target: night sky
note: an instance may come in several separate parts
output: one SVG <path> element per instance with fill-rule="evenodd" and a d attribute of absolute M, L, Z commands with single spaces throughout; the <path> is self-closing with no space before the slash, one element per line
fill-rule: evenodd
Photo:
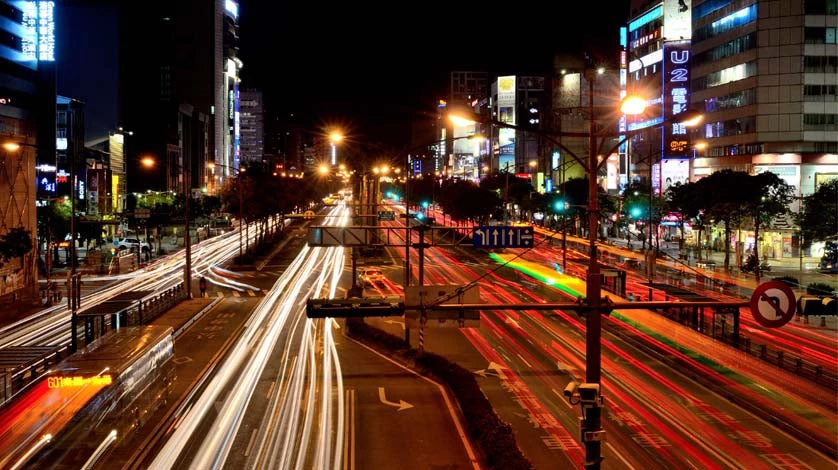
<path fill-rule="evenodd" d="M 407 140 L 410 120 L 428 109 L 446 90 L 449 70 L 486 69 L 492 74 L 533 74 L 550 72 L 553 53 L 557 51 L 609 55 L 615 63 L 619 25 L 626 21 L 629 1 L 589 2 L 516 2 L 503 9 L 491 3 L 441 1 L 373 3 L 338 2 L 326 7 L 323 2 L 281 0 L 274 2 L 243 0 L 240 10 L 240 30 L 243 86 L 257 86 L 265 91 L 268 106 L 275 110 L 294 110 L 313 118 L 314 123 L 348 122 L 357 137 L 398 144 Z"/>
<path fill-rule="evenodd" d="M 401 147 L 409 137 L 410 121 L 430 110 L 436 99 L 444 96 L 450 70 L 486 70 L 491 74 L 549 74 L 553 52 L 590 53 L 616 63 L 618 27 L 626 21 L 629 0 L 589 1 L 515 2 L 501 8 L 498 3 L 427 0 L 423 2 L 340 2 L 272 0 L 240 0 L 240 56 L 243 62 L 242 87 L 263 89 L 269 114 L 292 112 L 314 126 L 338 123 L 348 127 L 354 140 L 378 141 Z M 117 45 L 107 38 L 115 38 L 115 9 L 106 6 L 110 1 L 67 1 L 88 5 L 82 10 L 59 2 L 57 35 L 59 62 L 58 91 L 85 102 L 89 141 L 116 126 Z M 89 4 L 99 5 L 92 12 Z"/>

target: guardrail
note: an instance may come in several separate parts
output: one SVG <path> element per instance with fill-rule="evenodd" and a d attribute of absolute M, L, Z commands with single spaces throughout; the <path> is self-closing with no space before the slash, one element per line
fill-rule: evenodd
<path fill-rule="evenodd" d="M 168 310 L 185 298 L 185 290 L 182 282 L 161 292 L 156 292 L 134 301 L 129 305 L 113 313 L 103 314 L 100 323 L 100 336 L 120 326 L 136 326 L 148 323 L 164 312 Z M 11 400 L 37 382 L 51 367 L 70 355 L 69 344 L 64 344 L 45 350 L 36 357 L 17 366 L 5 369 L 0 369 L 0 407 Z M 104 317 L 112 316 L 109 328 Z M 86 337 L 86 344 L 94 338 Z M 46 348 L 28 348 L 33 351 Z M 90 328 L 89 333 L 95 333 L 94 328 Z"/>
<path fill-rule="evenodd" d="M 770 349 L 766 344 L 753 342 L 749 337 L 740 335 L 738 339 L 731 335 L 716 335 L 716 339 L 721 340 L 727 344 L 771 364 L 833 390 L 838 389 L 838 375 L 833 371 L 825 370 L 823 366 L 809 361 L 799 356 L 791 354 L 787 351 Z"/>

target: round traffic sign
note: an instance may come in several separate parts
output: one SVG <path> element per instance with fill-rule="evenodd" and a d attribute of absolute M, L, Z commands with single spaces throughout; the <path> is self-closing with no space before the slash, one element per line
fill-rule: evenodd
<path fill-rule="evenodd" d="M 796 307 L 795 297 L 793 292 L 789 286 L 785 283 L 780 281 L 769 281 L 758 286 L 754 291 L 750 301 L 750 307 L 755 321 L 765 327 L 776 328 L 784 325 L 790 321 L 794 315 Z"/>

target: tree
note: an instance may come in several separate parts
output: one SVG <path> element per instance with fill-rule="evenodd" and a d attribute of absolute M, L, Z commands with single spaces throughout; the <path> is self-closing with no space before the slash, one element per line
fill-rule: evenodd
<path fill-rule="evenodd" d="M 760 278 L 759 261 L 759 232 L 761 225 L 769 223 L 771 219 L 788 211 L 788 206 L 793 200 L 794 189 L 776 174 L 771 172 L 765 172 L 746 178 L 746 185 L 739 190 L 744 198 L 742 210 L 753 219 L 754 227 L 754 237 L 755 241 L 753 255 L 757 261 L 755 272 L 756 280 L 758 283 Z"/>
<path fill-rule="evenodd" d="M 21 266 L 25 268 L 26 264 L 23 257 L 32 250 L 33 244 L 31 236 L 31 232 L 21 227 L 16 227 L 10 229 L 0 240 L 0 255 L 5 263 L 13 258 L 21 257 Z"/>
<path fill-rule="evenodd" d="M 803 237 L 807 244 L 812 242 L 831 239 L 838 236 L 838 179 L 833 179 L 820 185 L 814 193 L 803 198 L 803 206 L 796 220 L 801 229 Z"/>
<path fill-rule="evenodd" d="M 678 223 L 681 236 L 679 242 L 679 252 L 683 257 L 683 253 L 685 234 L 685 221 L 692 219 L 698 220 L 698 260 L 701 260 L 701 233 L 703 225 L 700 219 L 702 211 L 702 200 L 697 183 L 676 183 L 668 188 L 665 194 L 665 198 L 667 207 L 670 212 L 675 212 L 679 214 Z"/>
<path fill-rule="evenodd" d="M 697 182 L 699 194 L 703 195 L 704 201 L 703 205 L 705 214 L 712 220 L 723 223 L 725 232 L 724 241 L 725 250 L 724 265 L 726 271 L 730 269 L 730 244 L 732 228 L 732 224 L 738 220 L 742 213 L 743 204 L 746 197 L 743 193 L 742 188 L 746 187 L 749 175 L 744 172 L 726 169 L 711 174 Z"/>

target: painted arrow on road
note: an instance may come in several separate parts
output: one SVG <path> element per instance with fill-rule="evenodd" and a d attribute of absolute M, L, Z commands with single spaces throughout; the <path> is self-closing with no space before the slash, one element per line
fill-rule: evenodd
<path fill-rule="evenodd" d="M 390 406 L 398 408 L 397 411 L 402 411 L 413 407 L 413 405 L 403 400 L 399 400 L 398 404 L 387 400 L 384 387 L 379 387 L 378 390 L 380 402 L 384 404 Z"/>
<path fill-rule="evenodd" d="M 501 372 L 504 367 L 494 362 L 490 362 L 487 368 L 476 371 L 474 373 L 483 377 L 492 376 L 496 376 L 503 379 Z"/>

